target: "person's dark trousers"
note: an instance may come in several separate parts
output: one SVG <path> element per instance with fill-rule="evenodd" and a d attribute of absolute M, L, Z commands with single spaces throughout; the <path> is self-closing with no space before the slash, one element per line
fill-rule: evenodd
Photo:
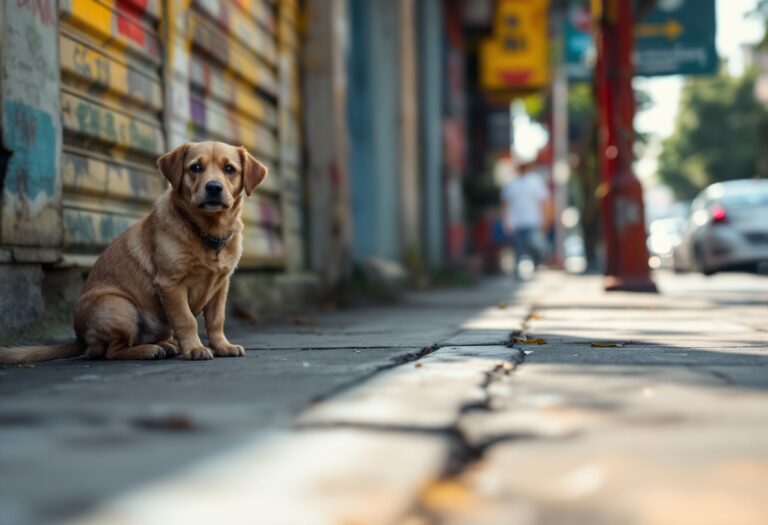
<path fill-rule="evenodd" d="M 538 265 L 538 254 L 534 244 L 534 236 L 536 232 L 536 228 L 530 227 L 516 228 L 512 235 L 512 242 L 515 253 L 515 261 L 514 276 L 519 277 L 519 264 L 526 255 L 530 256 L 534 263 L 534 265 Z"/>

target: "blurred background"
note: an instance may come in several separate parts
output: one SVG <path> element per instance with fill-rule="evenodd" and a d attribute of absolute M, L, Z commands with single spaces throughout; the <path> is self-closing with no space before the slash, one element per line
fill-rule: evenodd
<path fill-rule="evenodd" d="M 26 325 L 38 336 L 65 324 L 85 273 L 106 244 L 146 214 L 166 184 L 153 165 L 160 154 L 189 140 L 214 139 L 245 146 L 271 167 L 271 176 L 246 207 L 245 253 L 233 289 L 233 304 L 240 313 L 285 310 L 346 285 L 359 290 L 389 289 L 393 282 L 424 286 L 485 273 L 510 272 L 510 238 L 502 223 L 500 191 L 523 164 L 532 167 L 549 188 L 542 240 L 543 263 L 573 272 L 604 272 L 608 289 L 653 289 L 650 269 L 714 273 L 724 270 L 768 271 L 768 172 L 768 3 L 764 0 L 525 0 L 115 0 L 2 0 L 0 159 L 0 269 L 5 291 L 0 296 L 0 329 L 11 336 Z"/>

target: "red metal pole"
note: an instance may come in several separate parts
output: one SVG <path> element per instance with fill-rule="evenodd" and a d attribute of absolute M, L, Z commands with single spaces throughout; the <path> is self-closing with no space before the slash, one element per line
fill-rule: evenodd
<path fill-rule="evenodd" d="M 606 254 L 605 289 L 611 291 L 615 290 L 653 292 L 657 291 L 649 272 L 642 188 L 633 171 L 634 120 L 635 103 L 632 81 L 634 70 L 632 60 L 634 41 L 633 2 L 626 0 L 602 0 L 597 44 L 598 56 L 596 71 L 596 93 L 599 121 L 599 152 L 602 171 L 602 206 Z"/>

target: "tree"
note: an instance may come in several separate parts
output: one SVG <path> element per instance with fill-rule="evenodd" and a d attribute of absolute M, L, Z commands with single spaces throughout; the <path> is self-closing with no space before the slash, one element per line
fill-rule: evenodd
<path fill-rule="evenodd" d="M 659 174 L 662 181 L 669 185 L 679 198 L 690 199 L 699 191 L 713 182 L 765 175 L 765 166 L 760 166 L 761 134 L 767 131 L 768 115 L 754 97 L 755 78 L 751 73 L 740 77 L 732 77 L 724 70 L 718 76 L 689 79 L 684 86 L 674 134 L 664 141 L 660 161 Z"/>

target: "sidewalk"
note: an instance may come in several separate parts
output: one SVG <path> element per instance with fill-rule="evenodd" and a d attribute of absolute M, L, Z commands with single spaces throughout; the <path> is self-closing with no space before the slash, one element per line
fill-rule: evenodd
<path fill-rule="evenodd" d="M 207 362 L 104 363 L 75 360 L 0 371 L 0 524 L 52 523 L 63 518 L 90 524 L 408 524 L 768 524 L 768 333 L 768 279 L 753 277 L 662 277 L 662 295 L 602 294 L 598 279 L 550 273 L 516 289 L 508 280 L 487 281 L 477 288 L 410 295 L 401 305 L 321 314 L 280 326 L 235 328 L 233 339 L 249 348 L 246 358 Z"/>

